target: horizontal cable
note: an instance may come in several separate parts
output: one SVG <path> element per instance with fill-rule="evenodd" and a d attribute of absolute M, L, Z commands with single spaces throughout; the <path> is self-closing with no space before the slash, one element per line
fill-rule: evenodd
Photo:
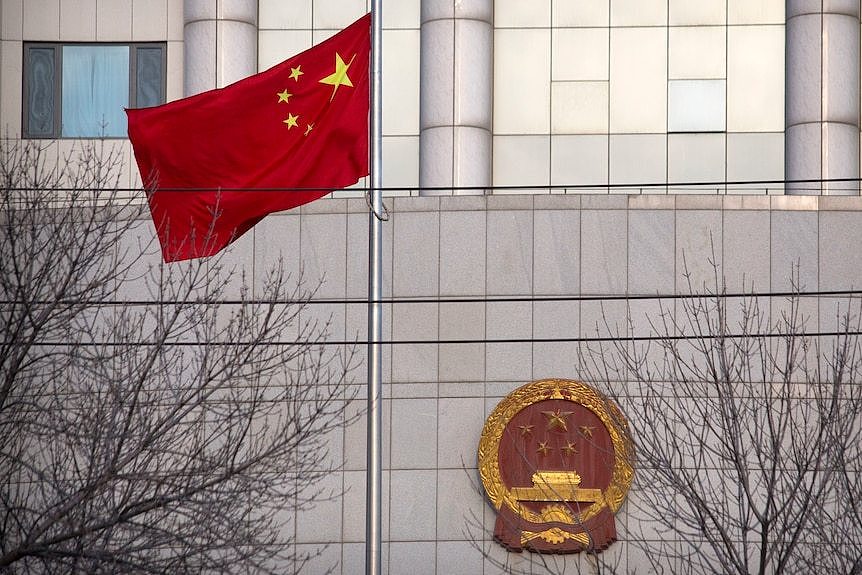
<path fill-rule="evenodd" d="M 231 299 L 217 300 L 72 300 L 0 300 L 0 305 L 24 305 L 41 306 L 58 304 L 65 306 L 108 307 L 123 307 L 177 305 L 329 305 L 366 305 L 371 303 L 390 304 L 436 304 L 459 303 L 484 303 L 586 301 L 671 300 L 708 299 L 708 300 L 721 299 L 787 297 L 850 297 L 862 295 L 862 289 L 840 290 L 753 292 L 741 292 L 714 294 L 618 294 L 596 295 L 556 295 L 461 297 L 421 298 L 385 298 L 378 300 L 370 300 L 362 298 L 326 298 L 303 300 L 248 299 L 244 300 Z"/>
<path fill-rule="evenodd" d="M 535 337 L 513 338 L 429 339 L 395 340 L 379 340 L 380 345 L 436 345 L 491 344 L 578 343 L 629 342 L 735 339 L 755 339 L 841 337 L 854 337 L 862 335 L 862 331 L 832 331 L 830 332 L 759 333 L 676 335 L 618 336 L 572 337 Z M 251 342 L 245 341 L 209 341 L 205 342 L 191 341 L 161 342 L 130 341 L 37 341 L 27 345 L 40 346 L 85 347 L 107 347 L 111 348 L 132 347 L 211 347 L 326 346 L 368 346 L 369 340 L 357 340 L 288 341 Z M 5 341 L 1 345 L 5 346 L 14 345 L 15 342 Z"/>
<path fill-rule="evenodd" d="M 469 192 L 492 191 L 509 192 L 521 190 L 584 190 L 593 189 L 626 190 L 667 188 L 690 189 L 731 186 L 737 189 L 747 186 L 751 189 L 757 189 L 773 186 L 820 184 L 820 186 L 801 188 L 805 190 L 822 190 L 822 184 L 839 183 L 861 183 L 862 178 L 814 178 L 812 179 L 786 179 L 742 180 L 732 181 L 724 180 L 673 182 L 649 182 L 618 184 L 603 183 L 587 184 L 555 184 L 464 186 L 388 186 L 376 188 L 383 192 Z M 155 191 L 192 193 L 199 192 L 235 192 L 239 191 L 258 192 L 308 192 L 333 191 L 333 187 L 276 187 L 254 188 L 204 187 L 170 188 L 164 187 Z M 123 192 L 135 192 L 146 191 L 142 188 L 110 187 L 65 187 L 57 186 L 49 189 L 56 191 L 102 192 L 106 191 Z M 10 187 L 4 189 L 11 191 L 42 191 L 44 187 Z M 369 192 L 374 188 L 358 187 L 341 188 L 337 191 Z"/>

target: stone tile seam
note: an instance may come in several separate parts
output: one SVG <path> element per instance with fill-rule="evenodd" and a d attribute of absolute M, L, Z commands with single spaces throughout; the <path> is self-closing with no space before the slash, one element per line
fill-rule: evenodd
<path fill-rule="evenodd" d="M 488 25 L 495 29 L 499 27 L 494 27 L 493 22 L 474 17 L 441 17 L 439 18 L 433 18 L 420 21 L 420 27 L 430 23 L 439 22 L 470 22 L 470 21 Z M 517 29 L 525 29 L 523 28 L 514 28 Z"/>
<path fill-rule="evenodd" d="M 196 18 L 198 19 L 188 20 L 189 21 L 184 20 L 183 25 L 184 27 L 193 24 L 214 22 L 218 23 L 225 22 L 231 22 L 249 25 L 258 30 L 256 23 L 236 18 Z"/>
<path fill-rule="evenodd" d="M 484 198 L 485 207 L 471 206 L 463 210 L 450 204 L 459 201 L 454 199 L 462 196 L 438 196 L 449 198 L 447 207 L 404 205 L 405 197 L 396 197 L 399 209 L 390 209 L 390 213 L 406 213 L 452 211 L 478 212 L 487 211 L 512 211 L 578 209 L 555 206 L 526 206 L 534 198 L 554 195 L 556 201 L 569 201 L 573 203 L 588 197 L 591 204 L 580 209 L 599 210 L 650 210 L 655 209 L 686 210 L 801 211 L 862 211 L 862 196 L 818 196 L 764 195 L 727 194 L 690 195 L 658 193 L 652 194 L 553 194 L 543 193 L 539 194 L 507 195 L 503 205 L 495 205 L 497 196 L 465 196 L 465 202 L 476 202 L 476 198 Z M 316 208 L 300 209 L 300 215 L 307 216 L 364 212 L 364 201 L 351 199 L 348 206 L 328 206 L 324 209 Z M 517 206 L 505 205 L 513 203 L 511 198 L 518 198 L 524 205 Z M 698 204 L 702 203 L 720 202 L 721 206 Z M 768 201 L 769 206 L 751 205 Z M 344 201 L 344 198 L 329 201 Z M 659 205 L 650 205 L 653 201 Z M 288 217 L 292 214 L 283 214 Z M 670 198 L 661 200 L 657 198 Z"/>

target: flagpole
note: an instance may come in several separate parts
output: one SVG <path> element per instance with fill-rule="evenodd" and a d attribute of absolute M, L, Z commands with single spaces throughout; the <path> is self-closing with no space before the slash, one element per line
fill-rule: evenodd
<path fill-rule="evenodd" d="M 366 504 L 366 575 L 381 575 L 382 491 L 382 385 L 381 378 L 382 300 L 382 222 L 379 217 L 383 212 L 381 188 L 382 166 L 382 0 L 372 0 L 371 81 L 370 186 L 369 245 L 368 322 L 368 386 Z"/>

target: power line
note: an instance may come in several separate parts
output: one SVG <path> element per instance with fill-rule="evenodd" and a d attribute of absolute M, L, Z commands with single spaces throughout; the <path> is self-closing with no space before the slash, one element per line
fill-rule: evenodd
<path fill-rule="evenodd" d="M 823 190 L 823 184 L 855 183 L 860 184 L 862 178 L 813 178 L 811 179 L 789 179 L 688 181 L 680 182 L 645 182 L 621 184 L 602 183 L 584 184 L 542 184 L 520 185 L 458 186 L 387 186 L 380 188 L 384 193 L 399 192 L 510 192 L 521 190 L 545 190 L 568 191 L 604 189 L 613 190 L 650 190 L 660 188 L 691 189 L 731 187 L 736 190 L 749 189 L 757 189 L 790 185 L 805 186 L 796 190 L 810 191 Z M 257 188 L 200 187 L 196 188 L 159 188 L 155 191 L 178 193 L 221 192 L 295 192 L 332 191 L 332 187 L 277 187 Z M 145 192 L 145 188 L 117 187 L 51 187 L 50 191 L 79 192 Z M 6 191 L 47 191 L 42 187 L 6 187 Z M 371 188 L 359 186 L 341 189 L 337 191 L 370 192 Z"/>
<path fill-rule="evenodd" d="M 791 291 L 676 294 L 658 294 L 550 295 L 508 296 L 460 296 L 433 298 L 429 297 L 400 297 L 384 298 L 376 302 L 385 304 L 446 304 L 469 303 L 522 303 L 598 301 L 663 300 L 705 299 L 743 299 L 789 297 L 850 297 L 862 295 L 862 288 L 841 290 Z M 58 304 L 65 306 L 122 307 L 190 305 L 368 305 L 368 298 L 327 298 L 295 300 L 251 299 L 187 300 L 172 301 L 158 300 L 12 300 L 0 300 L 0 305 L 20 306 L 24 305 L 41 306 Z"/>
<path fill-rule="evenodd" d="M 404 345 L 452 345 L 475 344 L 525 344 L 548 343 L 596 343 L 705 340 L 772 339 L 793 338 L 854 337 L 862 335 L 862 331 L 825 331 L 823 332 L 778 332 L 719 334 L 622 336 L 564 337 L 482 338 L 458 339 L 438 339 L 382 340 L 380 344 L 393 346 Z M 180 341 L 158 342 L 136 341 L 38 341 L 31 344 L 37 346 L 82 347 L 106 347 L 110 348 L 123 347 L 196 347 L 305 346 L 365 346 L 369 342 L 359 339 L 353 340 L 281 340 L 265 342 L 233 341 Z M 1 345 L 10 345 L 15 343 L 7 341 Z"/>

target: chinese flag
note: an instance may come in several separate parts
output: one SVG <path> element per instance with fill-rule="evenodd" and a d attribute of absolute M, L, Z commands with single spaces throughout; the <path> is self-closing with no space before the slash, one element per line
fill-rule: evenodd
<path fill-rule="evenodd" d="M 333 37 L 264 72 L 222 88 L 152 108 L 127 110 L 129 135 L 148 196 L 149 205 L 166 262 L 213 255 L 240 236 L 269 213 L 289 209 L 322 197 L 333 189 L 349 186 L 368 173 L 368 144 L 370 15 L 366 15 Z"/>

